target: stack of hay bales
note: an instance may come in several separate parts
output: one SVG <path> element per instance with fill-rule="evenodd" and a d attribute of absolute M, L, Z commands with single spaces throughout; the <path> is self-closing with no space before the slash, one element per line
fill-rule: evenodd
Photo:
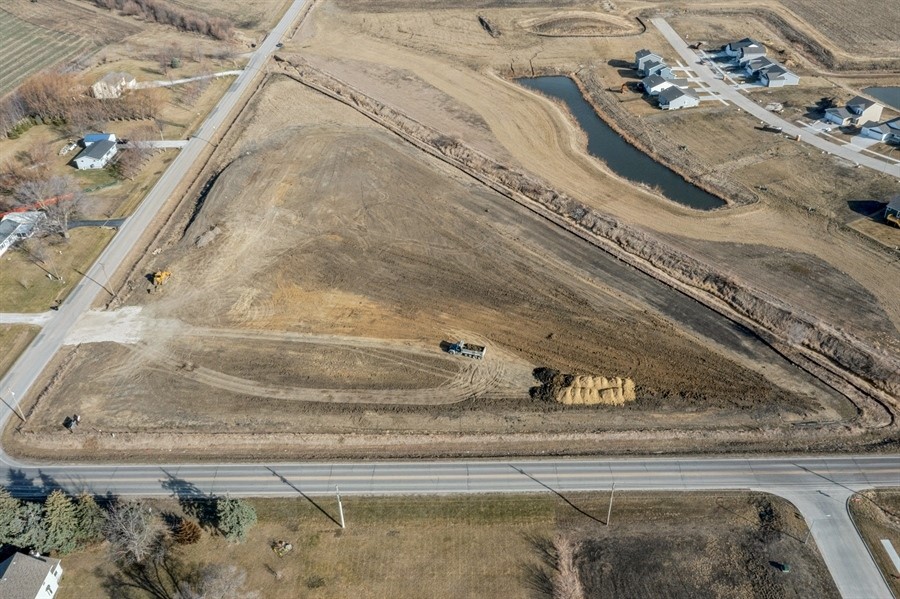
<path fill-rule="evenodd" d="M 574 376 L 571 385 L 561 388 L 557 395 L 557 401 L 566 405 L 621 405 L 636 400 L 635 385 L 632 379 L 616 377 L 608 378 L 600 376 Z"/>

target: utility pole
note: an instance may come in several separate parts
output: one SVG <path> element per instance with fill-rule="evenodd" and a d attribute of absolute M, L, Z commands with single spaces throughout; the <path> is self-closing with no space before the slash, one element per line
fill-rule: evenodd
<path fill-rule="evenodd" d="M 344 513 L 343 512 L 341 497 L 339 491 L 339 489 L 336 485 L 336 491 L 339 513 L 340 525 L 343 530 L 345 527 Z"/>
<path fill-rule="evenodd" d="M 615 489 L 615 482 L 613 482 L 612 485 L 608 511 L 606 526 L 608 527 L 610 524 L 611 514 L 613 502 L 614 493 Z"/>

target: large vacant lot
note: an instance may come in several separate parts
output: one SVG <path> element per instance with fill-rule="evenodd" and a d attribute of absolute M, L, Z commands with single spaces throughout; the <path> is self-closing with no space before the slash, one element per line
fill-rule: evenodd
<path fill-rule="evenodd" d="M 159 454 L 193 456 L 274 456 L 568 453 L 867 446 L 883 437 L 845 396 L 800 369 L 748 330 L 609 254 L 401 139 L 353 109 L 296 81 L 285 61 L 297 57 L 440 132 L 536 178 L 686 255 L 818 323 L 858 339 L 859 346 L 879 357 L 900 346 L 897 262 L 840 224 L 832 192 L 857 179 L 863 194 L 863 170 L 849 176 L 827 156 L 815 156 L 786 140 L 764 161 L 733 155 L 709 167 L 755 194 L 754 165 L 772 162 L 772 177 L 791 177 L 791 168 L 820 169 L 792 191 L 770 182 L 776 193 L 714 212 L 697 212 L 620 178 L 584 151 L 584 135 L 560 106 L 509 81 L 532 72 L 578 72 L 621 89 L 616 70 L 642 46 L 666 48 L 658 31 L 604 38 L 615 24 L 634 34 L 632 14 L 571 3 L 552 11 L 536 3 L 488 3 L 483 14 L 502 34 L 491 37 L 468 5 L 325 1 L 314 9 L 218 150 L 196 193 L 189 195 L 126 285 L 121 306 L 84 318 L 29 403 L 28 423 L 6 432 L 10 446 L 33 455 L 155 458 Z M 536 390 L 548 373 L 633 378 L 637 399 L 623 406 L 565 407 Z M 732 135 L 755 151 L 767 146 L 754 120 L 717 106 L 694 113 L 713 116 L 702 136 Z M 488 347 L 483 362 L 447 355 L 445 343 L 462 339 Z M 652 136 L 680 136 L 691 126 L 677 117 L 647 118 Z M 731 150 L 724 140 L 681 150 L 705 157 Z M 151 290 L 147 276 L 162 268 L 174 274 L 161 289 Z M 790 322 L 772 325 L 782 344 L 797 343 Z M 85 424 L 73 435 L 59 426 L 75 412 Z M 697 288 L 717 285 L 717 280 L 696 280 Z M 643 119 L 626 108 L 622 118 Z M 569 25 L 580 35 L 565 38 Z"/>
<path fill-rule="evenodd" d="M 825 599 L 839 596 L 814 546 L 801 543 L 806 527 L 789 503 L 764 494 L 744 495 L 617 493 L 611 526 L 605 526 L 608 495 L 579 493 L 562 499 L 553 495 L 383 499 L 343 497 L 347 528 L 340 531 L 330 518 L 337 518 L 334 498 L 295 499 L 254 501 L 261 521 L 242 545 L 207 536 L 168 564 L 176 580 L 184 564 L 217 562 L 238 565 L 247 571 L 247 590 L 257 590 L 262 597 L 344 598 L 349 597 L 469 597 L 550 598 L 559 582 L 555 577 L 554 540 L 574 549 L 573 570 L 585 596 L 663 596 L 675 599 L 703 597 L 736 599 L 817 597 Z M 124 578 L 111 567 L 102 548 L 67 557 L 59 598 L 102 597 L 127 589 L 133 599 L 151 597 L 140 588 L 151 582 Z M 290 542 L 295 549 L 280 559 L 271 549 L 273 541 Z M 180 512 L 174 500 L 157 504 L 162 513 Z M 789 563 L 790 575 L 777 571 L 777 563 Z"/>

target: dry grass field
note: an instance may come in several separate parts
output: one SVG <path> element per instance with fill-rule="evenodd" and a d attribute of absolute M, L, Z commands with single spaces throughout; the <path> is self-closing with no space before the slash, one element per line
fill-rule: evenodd
<path fill-rule="evenodd" d="M 853 497 L 850 503 L 850 511 L 857 526 L 875 560 L 896 596 L 900 592 L 900 570 L 892 561 L 881 540 L 889 540 L 896 551 L 900 551 L 900 489 L 881 489 L 876 491 L 867 491 Z"/>
<path fill-rule="evenodd" d="M 398 599 L 427 597 L 468 597 L 551 598 L 554 566 L 551 550 L 554 539 L 565 538 L 574 548 L 574 570 L 588 596 L 663 596 L 680 599 L 702 596 L 723 599 L 837 597 L 837 592 L 815 546 L 801 544 L 806 528 L 788 502 L 762 494 L 661 494 L 618 492 L 611 527 L 604 526 L 608 496 L 604 494 L 572 494 L 564 500 L 554 496 L 484 496 L 429 498 L 343 498 L 348 527 L 341 531 L 319 508 L 335 518 L 334 498 L 293 499 L 253 501 L 260 519 L 244 544 L 227 544 L 222 538 L 205 535 L 201 542 L 183 550 L 169 563 L 176 578 L 187 564 L 234 563 L 247 571 L 246 589 L 259 591 L 261 597 L 394 597 Z M 102 547 L 63 558 L 65 573 L 58 597 L 67 599 L 124 595 L 136 599 L 151 596 L 117 578 Z M 292 543 L 294 550 L 280 558 L 270 549 L 277 539 Z M 177 503 L 170 500 L 156 504 L 162 513 L 180 513 Z M 772 562 L 790 563 L 791 574 L 780 573 Z"/>

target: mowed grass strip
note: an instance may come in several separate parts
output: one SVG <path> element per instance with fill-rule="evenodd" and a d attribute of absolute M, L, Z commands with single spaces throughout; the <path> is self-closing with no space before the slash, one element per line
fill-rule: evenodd
<path fill-rule="evenodd" d="M 30 75 L 47 67 L 70 59 L 91 47 L 92 43 L 85 38 L 69 33 L 55 31 L 32 24 L 0 8 L 0 76 L 0 95 L 9 92 Z"/>
<path fill-rule="evenodd" d="M 23 325 L 8 325 L 0 324 L 0 377 L 2 377 L 12 365 L 18 357 L 40 330 L 38 327 Z"/>
<path fill-rule="evenodd" d="M 112 230 L 96 228 L 73 229 L 69 240 L 46 246 L 42 252 L 43 260 L 37 260 L 20 247 L 8 250 L 0 259 L 0 312 L 45 312 L 57 300 L 62 301 L 101 252 L 114 235 Z"/>

